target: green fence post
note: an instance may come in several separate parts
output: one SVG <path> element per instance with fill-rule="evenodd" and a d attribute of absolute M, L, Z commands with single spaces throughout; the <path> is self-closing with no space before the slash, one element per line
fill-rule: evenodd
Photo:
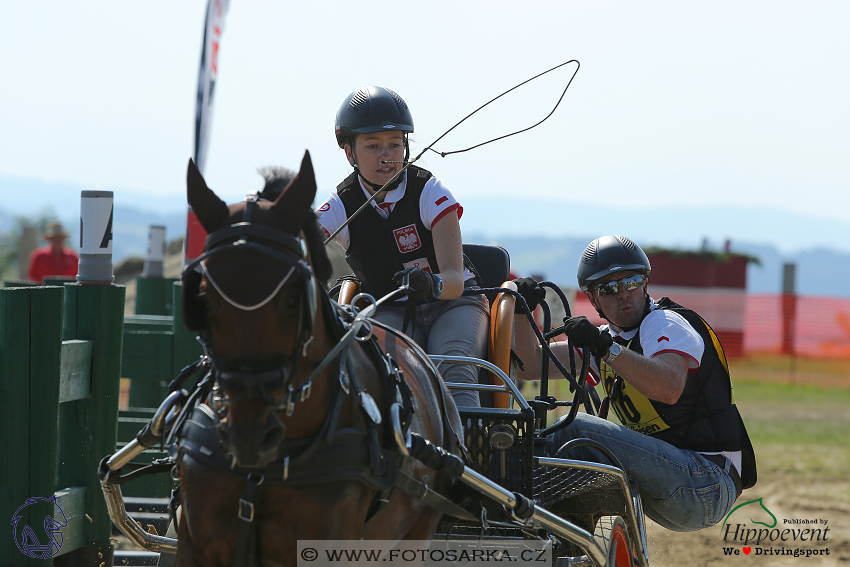
<path fill-rule="evenodd" d="M 41 496 L 48 498 L 54 495 L 57 465 L 58 417 L 60 397 L 60 364 L 62 347 L 61 320 L 63 309 L 64 289 L 60 287 L 42 287 L 33 289 L 31 293 L 30 319 L 31 323 L 30 389 L 30 491 L 32 496 Z M 43 519 L 31 518 L 33 522 L 43 523 Z"/>
<path fill-rule="evenodd" d="M 167 395 L 167 387 L 173 377 L 172 368 L 172 348 L 173 339 L 171 327 L 148 325 L 146 330 L 134 329 L 125 331 L 122 357 L 122 377 L 130 379 L 129 398 L 129 407 L 138 408 L 158 408 Z"/>
<path fill-rule="evenodd" d="M 0 290 L 0 409 L 8 425 L 0 439 L 0 453 L 4 462 L 0 470 L 0 514 L 9 521 L 30 496 L 47 499 L 53 496 L 56 465 L 57 414 L 59 401 L 59 373 L 61 344 L 62 288 L 32 287 Z M 50 565 L 51 559 L 31 559 L 18 549 L 15 541 L 22 542 L 23 528 L 30 525 L 42 545 L 49 542 L 43 528 L 45 517 L 54 514 L 54 505 L 39 501 L 22 509 L 13 536 L 0 538 L 0 556 L 4 565 Z"/>
<path fill-rule="evenodd" d="M 86 487 L 85 512 L 91 520 L 85 527 L 84 547 L 59 557 L 53 564 L 68 565 L 110 565 L 112 560 L 111 525 L 97 475 L 98 464 L 103 457 L 115 452 L 120 383 L 125 291 L 124 286 L 66 284 L 63 340 L 80 339 L 93 341 L 91 383 L 91 394 L 89 398 L 65 403 L 60 406 L 59 425 L 60 448 L 57 475 L 57 489 L 79 486 Z"/>
<path fill-rule="evenodd" d="M 148 276 L 138 276 L 136 279 L 136 290 L 135 313 L 139 315 L 171 315 L 173 311 L 172 294 L 172 286 L 175 279 L 171 278 Z"/>

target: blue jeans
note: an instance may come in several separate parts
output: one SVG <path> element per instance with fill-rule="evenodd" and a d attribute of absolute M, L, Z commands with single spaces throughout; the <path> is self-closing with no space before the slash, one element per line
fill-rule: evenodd
<path fill-rule="evenodd" d="M 629 478 L 638 488 L 646 515 L 659 524 L 673 531 L 694 531 L 715 525 L 726 516 L 734 504 L 736 492 L 733 480 L 725 470 L 694 451 L 679 449 L 665 442 L 629 429 L 606 420 L 579 412 L 572 424 L 548 437 L 553 442 L 552 455 L 564 444 L 573 438 L 589 438 L 605 446 L 619 459 Z M 584 445 L 557 457 L 609 464 L 613 464 L 602 452 Z"/>
<path fill-rule="evenodd" d="M 416 319 L 415 328 L 411 331 L 412 322 L 408 324 L 407 334 L 427 353 L 433 355 L 460 356 L 486 358 L 487 344 L 489 329 L 489 303 L 485 296 L 465 296 L 452 300 L 441 300 L 416 306 Z M 478 367 L 470 365 L 442 364 L 439 368 L 445 382 L 478 383 Z M 402 330 L 406 302 L 395 302 L 389 305 L 383 304 L 378 310 L 374 318 L 395 329 Z M 451 390 L 452 396 L 458 407 L 480 407 L 478 391 Z"/>

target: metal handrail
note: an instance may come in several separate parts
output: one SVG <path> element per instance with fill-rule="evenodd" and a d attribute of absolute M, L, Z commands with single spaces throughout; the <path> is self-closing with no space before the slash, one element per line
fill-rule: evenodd
<path fill-rule="evenodd" d="M 468 384 L 447 382 L 446 386 L 451 389 L 485 391 L 498 391 L 505 392 L 517 400 L 517 403 L 524 409 L 530 409 L 530 407 L 511 378 L 506 374 L 499 367 L 488 361 L 481 359 L 470 357 L 435 355 L 427 355 L 431 360 L 437 364 L 444 362 L 452 364 L 468 364 L 487 369 L 493 373 L 502 380 L 505 386 L 498 386 L 478 384 Z"/>

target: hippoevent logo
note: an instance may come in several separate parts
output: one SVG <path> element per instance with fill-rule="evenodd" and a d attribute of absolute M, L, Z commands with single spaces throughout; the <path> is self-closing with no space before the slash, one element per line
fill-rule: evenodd
<path fill-rule="evenodd" d="M 67 527 L 67 520 L 54 495 L 50 498 L 31 497 L 20 507 L 16 510 L 12 518 L 13 533 L 16 545 L 20 551 L 29 557 L 39 559 L 51 558 L 58 554 L 63 544 L 62 528 Z M 22 524 L 22 513 L 28 506 L 34 506 L 28 510 L 33 523 L 43 517 L 43 528 L 44 536 L 38 534 L 27 524 Z M 47 542 L 42 544 L 42 539 L 46 536 Z"/>
<path fill-rule="evenodd" d="M 825 555 L 830 555 L 829 548 L 822 545 L 829 540 L 828 520 L 820 518 L 795 518 L 779 520 L 764 504 L 761 497 L 735 506 L 727 515 L 721 526 L 724 555 L 754 555 L 759 556 L 786 555 L 796 557 L 807 557 Z"/>

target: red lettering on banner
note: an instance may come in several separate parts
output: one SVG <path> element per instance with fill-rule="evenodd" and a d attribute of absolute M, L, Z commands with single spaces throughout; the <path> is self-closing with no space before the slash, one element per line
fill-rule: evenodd
<path fill-rule="evenodd" d="M 329 210 L 331 206 L 329 202 L 325 202 L 318 210 L 320 212 L 325 212 Z"/>
<path fill-rule="evenodd" d="M 449 199 L 445 196 L 440 197 L 435 203 L 436 206 L 438 206 L 444 202 L 448 200 Z"/>
<path fill-rule="evenodd" d="M 212 47 L 211 68 L 213 75 L 217 75 L 217 56 L 219 45 L 217 42 L 213 42 Z"/>
<path fill-rule="evenodd" d="M 399 251 L 405 253 L 415 250 L 421 247 L 421 242 L 415 225 L 412 224 L 393 231 Z"/>
<path fill-rule="evenodd" d="M 659 342 L 659 343 L 666 340 L 667 341 L 669 342 L 669 338 L 665 336 L 662 336 L 658 338 L 657 342 Z"/>

